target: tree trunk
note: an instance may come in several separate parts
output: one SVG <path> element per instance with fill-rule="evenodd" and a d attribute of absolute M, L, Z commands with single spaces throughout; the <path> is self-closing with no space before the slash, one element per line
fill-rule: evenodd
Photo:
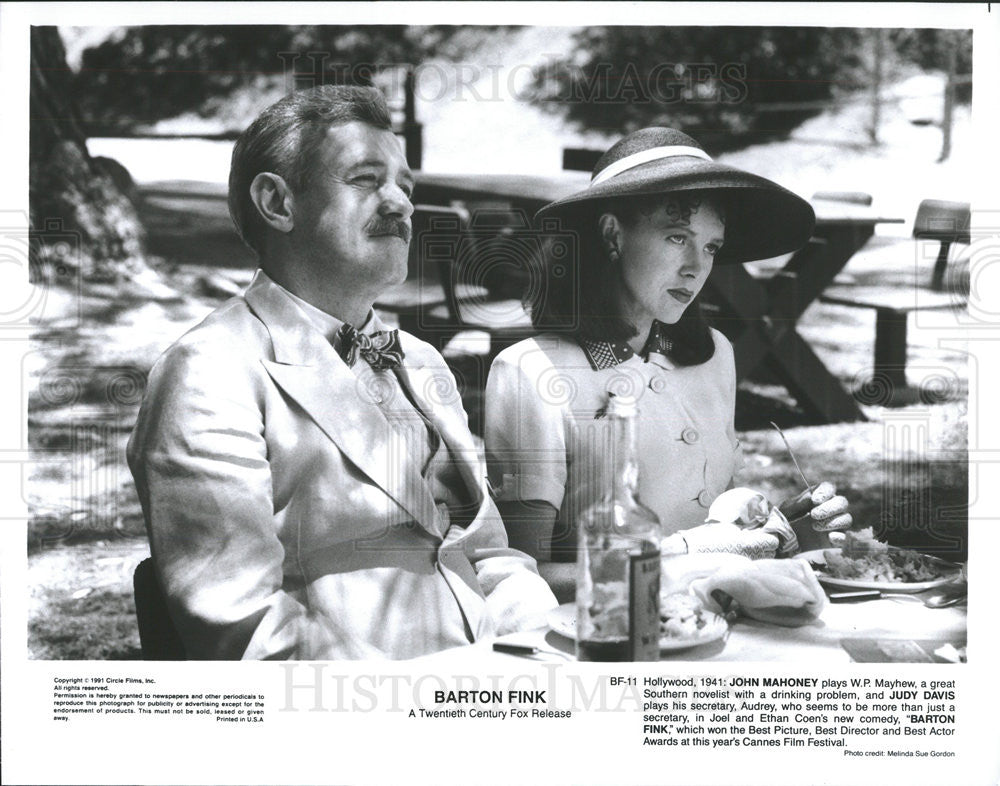
<path fill-rule="evenodd" d="M 881 121 L 881 94 L 883 79 L 884 53 L 884 32 L 880 29 L 872 30 L 873 48 L 873 55 L 871 105 L 871 117 L 868 131 L 870 143 L 876 146 L 879 142 L 879 132 Z"/>
<path fill-rule="evenodd" d="M 942 148 L 938 159 L 938 163 L 945 161 L 950 157 L 951 149 L 957 62 L 957 50 L 960 45 L 960 38 L 958 33 L 946 30 L 944 37 L 947 47 L 947 74 L 944 95 L 944 102 L 942 120 Z"/>
<path fill-rule="evenodd" d="M 85 135 L 72 90 L 72 79 L 59 33 L 55 27 L 31 27 L 31 42 L 29 203 L 31 231 L 38 242 L 35 277 L 50 278 L 53 265 L 79 268 L 85 278 L 116 282 L 145 268 L 142 227 L 133 205 L 112 177 L 113 166 L 91 157 L 86 148 Z M 122 178 L 123 168 L 119 168 L 118 179 Z"/>

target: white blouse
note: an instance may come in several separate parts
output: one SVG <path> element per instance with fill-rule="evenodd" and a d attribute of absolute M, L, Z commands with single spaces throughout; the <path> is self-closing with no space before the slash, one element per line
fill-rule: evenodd
<path fill-rule="evenodd" d="M 485 441 L 491 484 L 499 501 L 545 501 L 559 511 L 553 543 L 554 559 L 571 559 L 576 540 L 573 526 L 580 512 L 603 495 L 607 483 L 594 480 L 607 471 L 609 453 L 601 416 L 610 392 L 634 395 L 638 398 L 639 500 L 658 514 L 665 536 L 703 523 L 710 503 L 727 488 L 743 462 L 734 427 L 736 379 L 732 345 L 720 332 L 712 330 L 715 347 L 713 358 L 698 366 L 674 366 L 665 356 L 652 352 L 646 362 L 638 354 L 613 367 L 595 370 L 580 346 L 572 338 L 546 334 L 520 342 L 502 352 L 492 366 L 485 394 Z"/>

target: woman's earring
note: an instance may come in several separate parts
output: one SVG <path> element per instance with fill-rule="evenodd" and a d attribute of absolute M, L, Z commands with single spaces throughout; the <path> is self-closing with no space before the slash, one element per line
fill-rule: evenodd
<path fill-rule="evenodd" d="M 613 246 L 608 249 L 608 255 L 609 259 L 612 264 L 617 265 L 620 261 L 620 253 L 617 247 Z"/>

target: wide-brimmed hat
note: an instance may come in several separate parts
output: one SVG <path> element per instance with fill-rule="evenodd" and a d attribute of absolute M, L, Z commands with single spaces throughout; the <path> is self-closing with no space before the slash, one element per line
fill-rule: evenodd
<path fill-rule="evenodd" d="M 815 223 L 815 212 L 806 200 L 766 178 L 714 162 L 697 141 L 680 131 L 663 127 L 650 127 L 629 134 L 610 148 L 596 163 L 589 188 L 546 205 L 536 215 L 536 220 L 546 217 L 574 218 L 578 220 L 610 209 L 616 201 L 639 196 L 698 190 L 718 190 L 727 208 L 725 242 L 715 263 L 738 263 L 774 257 L 799 249 L 810 239 Z"/>

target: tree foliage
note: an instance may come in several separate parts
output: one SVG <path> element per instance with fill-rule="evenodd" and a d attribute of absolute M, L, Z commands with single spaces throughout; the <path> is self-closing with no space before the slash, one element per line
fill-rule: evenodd
<path fill-rule="evenodd" d="M 970 30 L 910 29 L 890 31 L 889 38 L 898 54 L 906 60 L 927 69 L 947 71 L 951 53 L 955 59 L 955 70 L 957 75 L 966 77 L 972 74 L 973 34 Z M 971 80 L 960 85 L 957 94 L 958 100 L 967 103 L 971 101 L 972 89 Z"/>
<path fill-rule="evenodd" d="M 369 84 L 380 66 L 416 64 L 429 56 L 456 58 L 464 55 L 495 28 L 427 27 L 395 25 L 325 26 L 232 25 L 228 26 L 148 26 L 124 28 L 116 35 L 83 53 L 80 71 L 75 79 L 84 117 L 92 128 L 103 130 L 127 130 L 188 113 L 203 116 L 220 116 L 232 128 L 240 131 L 260 108 L 259 102 L 247 110 L 249 116 L 226 117 L 221 105 L 241 91 L 275 98 L 293 88 L 325 83 Z"/>
<path fill-rule="evenodd" d="M 684 128 L 716 151 L 774 135 L 782 135 L 822 109 L 826 102 L 865 87 L 871 76 L 871 31 L 856 28 L 648 27 L 587 28 L 576 35 L 575 54 L 546 63 L 534 72 L 535 101 L 541 106 L 561 113 L 577 125 L 618 135 L 646 125 L 660 124 Z M 938 40 L 945 31 L 891 31 L 899 34 L 888 39 L 906 58 L 935 67 L 940 57 Z"/>

